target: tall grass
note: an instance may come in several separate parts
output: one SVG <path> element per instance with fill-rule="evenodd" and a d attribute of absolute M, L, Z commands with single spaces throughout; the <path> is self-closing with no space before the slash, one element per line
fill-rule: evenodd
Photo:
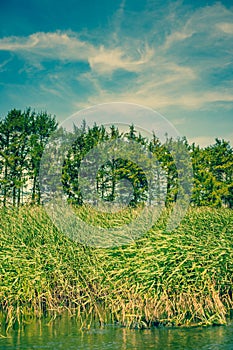
<path fill-rule="evenodd" d="M 0 224 L 0 299 L 1 313 L 0 317 L 2 332 L 16 325 L 30 322 L 31 317 L 42 317 L 48 315 L 54 317 L 66 310 L 82 320 L 84 328 L 97 320 L 102 324 L 106 322 L 116 322 L 124 326 L 140 328 L 162 324 L 167 325 L 196 325 L 225 324 L 233 307 L 233 242 L 233 211 L 228 209 L 193 208 L 189 210 L 179 227 L 171 233 L 166 231 L 166 211 L 151 230 L 130 245 L 105 249 L 86 247 L 69 240 L 53 225 L 42 207 L 23 207 L 19 209 L 1 209 Z M 118 215 L 109 215 L 107 226 L 112 222 L 113 226 L 129 220 L 135 213 L 121 211 Z M 104 214 L 96 214 L 88 208 L 77 209 L 82 218 L 86 217 L 94 222 L 103 220 Z"/>

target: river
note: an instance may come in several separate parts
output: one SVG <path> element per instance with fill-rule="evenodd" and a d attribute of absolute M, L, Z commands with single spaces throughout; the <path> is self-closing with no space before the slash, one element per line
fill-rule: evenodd
<path fill-rule="evenodd" d="M 74 319 L 64 316 L 52 322 L 47 321 L 49 320 L 34 321 L 25 326 L 23 330 L 11 330 L 7 338 L 0 337 L 0 350 L 27 349 L 71 350 L 126 350 L 130 349 L 141 350 L 153 349 L 164 350 L 233 350 L 233 324 L 226 326 L 187 328 L 156 328 L 152 330 L 133 330 L 110 325 L 105 326 L 104 328 L 94 327 L 88 330 L 80 331 L 80 325 Z"/>

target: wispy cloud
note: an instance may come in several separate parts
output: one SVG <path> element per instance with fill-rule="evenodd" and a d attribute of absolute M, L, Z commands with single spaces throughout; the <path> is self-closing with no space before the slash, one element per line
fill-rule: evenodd
<path fill-rule="evenodd" d="M 233 23 L 227 22 L 223 23 L 219 23 L 217 24 L 217 28 L 218 28 L 223 32 L 227 34 L 233 35 Z"/>
<path fill-rule="evenodd" d="M 210 6 L 204 6 L 196 8 L 184 8 L 182 1 L 173 2 L 167 7 L 161 7 L 159 12 L 153 1 L 148 1 L 148 7 L 142 12 L 133 12 L 126 9 L 127 1 L 122 1 L 120 8 L 112 19 L 110 28 L 86 33 L 77 33 L 70 31 L 40 32 L 25 37 L 16 36 L 0 38 L 0 50 L 9 52 L 23 60 L 21 71 L 25 70 L 42 93 L 72 106 L 73 110 L 97 103 L 112 101 L 122 101 L 143 104 L 167 113 L 176 108 L 177 114 L 192 111 L 205 110 L 210 112 L 216 108 L 229 109 L 229 105 L 233 108 L 233 69 L 232 64 L 233 50 L 233 26 L 232 22 L 233 8 L 228 9 L 220 3 Z M 0 64 L 0 69 L 10 64 L 6 61 Z M 48 62 L 55 63 L 50 67 Z M 40 71 L 39 77 L 35 74 Z M 179 116 L 179 121 L 184 118 Z"/>
<path fill-rule="evenodd" d="M 138 59 L 135 59 L 126 54 L 121 47 L 113 48 L 109 47 L 107 48 L 103 45 L 94 45 L 84 40 L 80 40 L 76 33 L 71 32 L 65 33 L 60 32 L 50 33 L 45 33 L 42 32 L 33 34 L 28 37 L 9 37 L 0 39 L 0 50 L 3 50 L 17 53 L 23 56 L 27 60 L 31 62 L 47 60 L 76 61 L 76 62 L 85 61 L 89 63 L 92 70 L 101 73 L 108 73 L 118 69 L 123 69 L 131 71 L 138 71 L 140 66 L 147 63 L 153 56 L 154 50 L 146 46 L 145 50 L 140 51 L 138 50 L 139 55 Z"/>
<path fill-rule="evenodd" d="M 222 135 L 220 133 L 218 134 L 214 137 L 206 135 L 207 136 L 203 136 L 189 137 L 188 140 L 190 144 L 195 143 L 195 144 L 200 146 L 201 147 L 205 147 L 208 145 L 212 145 L 215 143 L 215 139 L 217 138 L 222 139 Z M 233 133 L 229 133 L 231 134 L 226 134 L 224 137 L 224 139 L 232 144 L 233 144 Z"/>
<path fill-rule="evenodd" d="M 186 39 L 191 37 L 194 33 L 194 31 L 190 30 L 186 32 L 184 29 L 182 32 L 178 32 L 178 31 L 171 34 L 167 36 L 166 40 L 163 46 L 163 49 L 167 50 L 168 49 L 173 45 L 177 44 L 178 42 L 182 42 Z"/>
<path fill-rule="evenodd" d="M 12 61 L 12 57 L 9 58 L 0 63 L 0 72 L 4 71 L 5 69 L 6 71 L 6 66 Z"/>
<path fill-rule="evenodd" d="M 0 39 L 0 50 L 12 51 L 22 53 L 34 53 L 40 57 L 44 57 L 48 58 L 53 59 L 57 56 L 61 59 L 75 59 L 85 57 L 91 52 L 93 48 L 90 44 L 83 42 L 76 37 L 71 35 L 73 33 L 63 33 L 58 31 L 54 33 L 47 33 L 41 32 L 33 34 L 27 37 L 16 37 L 18 36 L 7 37 Z M 76 54 L 79 52 L 79 55 Z"/>

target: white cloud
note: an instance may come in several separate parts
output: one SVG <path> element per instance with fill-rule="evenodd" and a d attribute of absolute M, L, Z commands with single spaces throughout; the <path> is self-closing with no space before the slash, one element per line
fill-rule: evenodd
<path fill-rule="evenodd" d="M 233 102 L 233 94 L 230 94 L 219 91 L 218 93 L 201 93 L 194 92 L 191 94 L 183 92 L 172 95 L 172 94 L 166 95 L 164 91 L 159 92 L 151 89 L 147 86 L 144 90 L 141 89 L 137 91 L 135 88 L 129 91 L 125 91 L 121 93 L 116 93 L 99 88 L 98 93 L 89 97 L 88 101 L 85 106 L 94 104 L 103 103 L 107 101 L 120 101 L 134 103 L 147 106 L 152 108 L 161 110 L 165 108 L 173 108 L 178 107 L 185 110 L 198 110 L 209 107 L 209 103 L 210 104 L 221 102 Z M 216 109 L 216 106 L 213 106 L 213 109 Z M 76 104 L 77 108 L 80 104 Z"/>
<path fill-rule="evenodd" d="M 6 66 L 12 61 L 12 57 L 9 58 L 0 63 L 0 72 L 2 72 L 6 70 Z"/>
<path fill-rule="evenodd" d="M 74 110 L 94 104 L 112 101 L 125 101 L 148 106 L 161 112 L 170 110 L 185 111 L 212 110 L 218 107 L 229 108 L 233 101 L 233 86 L 226 78 L 227 74 L 221 76 L 221 69 L 231 69 L 232 55 L 232 38 L 233 26 L 231 22 L 233 10 L 225 8 L 221 3 L 211 6 L 202 7 L 191 11 L 186 11 L 185 16 L 181 16 L 179 12 L 180 2 L 176 2 L 176 6 L 164 10 L 162 14 L 157 15 L 157 9 L 138 13 L 130 14 L 124 10 L 124 0 L 112 23 L 110 32 L 93 32 L 86 35 L 69 31 L 65 32 L 58 31 L 53 33 L 35 33 L 27 37 L 9 37 L 0 39 L 0 49 L 12 52 L 19 55 L 25 59 L 28 72 L 31 64 L 36 71 L 43 68 L 44 61 L 52 60 L 61 61 L 61 67 L 64 62 L 84 62 L 89 64 L 89 68 L 84 73 L 69 67 L 58 69 L 54 66 L 52 74 L 41 71 L 40 79 L 43 75 L 44 80 L 39 82 L 39 88 L 44 92 L 61 99 L 73 106 Z M 78 84 L 73 87 L 71 83 L 72 79 Z M 118 69 L 122 75 L 113 75 Z M 220 75 L 218 80 L 212 81 L 216 75 Z M 83 85 L 87 91 L 85 97 L 83 91 Z M 124 80 L 124 73 L 136 73 L 127 75 Z"/>
<path fill-rule="evenodd" d="M 111 50 L 106 50 L 102 45 L 99 50 L 92 56 L 88 58 L 91 68 L 99 73 L 107 73 L 120 68 L 125 70 L 130 71 L 136 72 L 140 70 L 142 65 L 149 63 L 152 58 L 154 54 L 154 50 L 147 47 L 145 52 L 140 52 L 140 57 L 136 60 L 130 57 L 125 56 L 125 52 L 122 49 L 118 48 Z"/>
<path fill-rule="evenodd" d="M 67 59 L 72 60 L 81 60 L 86 59 L 89 55 L 94 54 L 95 49 L 92 45 L 87 42 L 84 42 L 74 35 L 60 32 L 48 33 L 39 32 L 31 35 L 27 37 L 7 37 L 0 40 L 0 50 L 4 50 L 21 53 L 22 54 L 33 54 L 38 56 L 38 59 L 44 58 L 49 59 L 59 59 L 63 60 Z M 30 59 L 30 56 L 27 57 Z"/>
<path fill-rule="evenodd" d="M 225 102 L 233 102 L 233 93 L 227 93 L 223 91 L 219 91 L 217 92 L 209 92 L 199 93 L 195 92 L 192 94 L 184 94 L 186 95 L 180 97 L 173 101 L 174 105 L 176 105 L 183 106 L 188 108 L 192 108 L 193 110 L 202 108 L 204 106 L 210 103 Z"/>
<path fill-rule="evenodd" d="M 215 144 L 215 139 L 217 138 L 221 139 L 223 138 L 222 135 L 218 134 L 217 133 L 215 137 L 206 135 L 207 136 L 200 136 L 188 137 L 188 141 L 190 144 L 195 143 L 195 144 L 200 146 L 201 147 L 206 147 L 206 146 Z M 224 139 L 229 142 L 230 142 L 233 147 L 233 133 L 232 133 L 224 136 Z"/>
<path fill-rule="evenodd" d="M 139 58 L 135 59 L 126 54 L 123 49 L 119 47 L 115 48 L 107 48 L 103 45 L 95 46 L 89 42 L 80 40 L 76 34 L 72 33 L 61 33 L 63 32 L 47 33 L 40 32 L 31 35 L 28 37 L 9 37 L 0 39 L 0 50 L 15 52 L 20 54 L 33 63 L 40 61 L 57 59 L 62 61 L 66 60 L 71 61 L 85 61 L 89 63 L 92 70 L 101 74 L 108 73 L 120 68 L 130 71 L 138 71 L 141 65 L 148 63 L 152 58 L 155 51 L 147 46 L 145 50 L 139 52 Z"/>
<path fill-rule="evenodd" d="M 189 137 L 188 140 L 189 144 L 195 143 L 195 144 L 200 146 L 201 147 L 205 147 L 207 146 L 215 143 L 215 138 L 210 136 L 196 136 L 194 137 Z"/>
<path fill-rule="evenodd" d="M 229 34 L 233 35 L 233 23 L 229 23 L 227 22 L 225 23 L 219 23 L 216 25 L 217 27 L 218 28 L 223 32 L 227 34 Z"/>
<path fill-rule="evenodd" d="M 163 49 L 169 49 L 170 47 L 178 42 L 183 41 L 188 38 L 189 38 L 194 34 L 194 30 L 186 33 L 185 31 L 181 32 L 175 32 L 167 36 L 166 40 L 163 46 Z"/>

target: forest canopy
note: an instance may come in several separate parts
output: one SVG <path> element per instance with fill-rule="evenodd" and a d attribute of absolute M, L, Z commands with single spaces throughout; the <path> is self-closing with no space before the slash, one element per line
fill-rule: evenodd
<path fill-rule="evenodd" d="M 178 182 L 179 174 L 176 164 L 169 149 L 170 145 L 174 143 L 185 148 L 191 160 L 193 175 L 192 181 L 193 185 L 191 197 L 191 205 L 219 207 L 226 206 L 232 209 L 233 205 L 233 150 L 229 142 L 222 139 L 216 139 L 213 145 L 202 148 L 194 143 L 190 145 L 185 137 L 176 140 L 168 139 L 163 144 L 154 133 L 152 139 L 145 138 L 131 125 L 128 131 L 122 133 L 114 125 L 108 129 L 101 125 L 96 124 L 89 128 L 84 121 L 80 128 L 74 125 L 73 133 L 75 136 L 75 140 L 66 155 L 62 170 L 62 186 L 68 201 L 74 204 L 83 205 L 83 198 L 80 186 L 79 170 L 82 159 L 98 144 L 112 140 L 128 140 L 138 144 L 150 154 L 154 155 L 157 161 L 154 170 L 158 186 L 156 187 L 158 204 L 165 192 L 164 200 L 166 207 L 176 201 L 179 188 Z M 8 112 L 7 116 L 0 120 L 0 206 L 19 206 L 25 204 L 42 204 L 41 188 L 39 182 L 40 165 L 43 152 L 50 137 L 55 131 L 67 137 L 67 131 L 59 127 L 55 117 L 45 112 L 37 112 L 29 108 L 23 111 L 14 109 Z M 121 191 L 124 201 L 124 188 L 119 187 L 119 183 L 123 180 L 127 180 L 132 189 L 131 196 L 128 200 L 128 205 L 135 205 L 151 200 L 148 190 L 149 182 L 140 166 L 124 158 L 118 157 L 100 165 L 95 177 L 95 188 L 100 198 L 108 203 L 116 200 L 117 192 Z"/>

